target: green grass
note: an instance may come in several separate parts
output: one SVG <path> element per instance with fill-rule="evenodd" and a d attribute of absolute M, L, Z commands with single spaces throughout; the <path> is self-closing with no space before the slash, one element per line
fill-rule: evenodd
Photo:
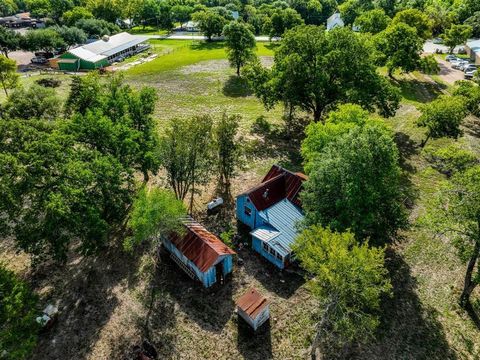
<path fill-rule="evenodd" d="M 167 53 L 148 63 L 137 66 L 128 71 L 128 75 L 145 76 L 150 76 L 151 74 L 180 68 L 184 66 L 194 64 L 203 61 L 221 59 L 227 58 L 223 42 L 209 42 L 190 40 L 150 40 L 155 49 L 158 45 L 170 49 Z M 263 43 L 257 43 L 257 54 L 260 56 L 272 56 L 275 44 Z"/>
<path fill-rule="evenodd" d="M 128 30 L 130 34 L 143 35 L 167 35 L 169 32 L 166 30 L 159 29 L 155 27 L 151 26 L 145 26 L 147 27 L 140 26 L 136 26 Z"/>

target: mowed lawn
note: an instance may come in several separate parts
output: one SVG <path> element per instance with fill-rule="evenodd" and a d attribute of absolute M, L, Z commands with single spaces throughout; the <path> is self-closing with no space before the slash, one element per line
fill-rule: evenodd
<path fill-rule="evenodd" d="M 480 332 L 457 304 L 465 267 L 458 259 L 448 239 L 435 237 L 421 221 L 427 203 L 435 193 L 442 178 L 430 165 L 418 145 L 424 136 L 424 130 L 416 125 L 421 104 L 432 100 L 450 89 L 430 77 L 414 73 L 397 77 L 396 84 L 401 88 L 403 99 L 396 116 L 385 121 L 393 130 L 401 155 L 405 184 L 412 192 L 409 203 L 411 225 L 388 248 L 387 263 L 394 287 L 394 298 L 384 300 L 378 339 L 356 349 L 353 359 L 480 359 Z M 233 282 L 215 294 L 198 288 L 172 264 L 160 268 L 157 277 L 159 293 L 155 301 L 152 321 L 153 337 L 163 358 L 208 359 L 304 359 L 312 337 L 317 305 L 308 292 L 304 283 L 296 277 L 279 273 L 246 248 L 240 252 L 246 266 L 237 267 Z M 157 90 L 158 98 L 156 114 L 161 132 L 167 119 L 204 114 L 219 116 L 224 112 L 241 115 L 241 131 L 249 159 L 232 184 L 234 195 L 256 184 L 272 163 L 279 163 L 296 170 L 301 166 L 297 143 L 287 141 L 280 136 L 283 110 L 281 106 L 269 111 L 255 98 L 243 80 L 236 77 L 233 69 L 229 67 L 223 43 L 211 43 L 192 41 L 152 40 L 152 50 L 160 55 L 155 60 L 132 68 L 124 73 L 127 82 L 137 87 L 150 86 Z M 147 310 L 140 285 L 128 286 L 124 284 L 126 276 L 141 277 L 144 271 L 135 258 L 131 267 L 120 266 L 116 286 L 109 285 L 108 292 L 101 288 L 91 293 L 97 307 L 109 309 L 93 327 L 86 340 L 81 338 L 71 345 L 71 338 L 76 338 L 77 329 L 63 328 L 59 322 L 57 346 L 47 337 L 41 344 L 46 350 L 38 355 L 38 359 L 65 347 L 65 353 L 82 350 L 82 358 L 120 358 L 121 351 L 132 344 L 132 337 L 137 336 Z M 253 284 L 272 300 L 271 329 L 254 337 L 235 320 L 233 300 Z M 480 142 L 473 126 L 479 120 L 470 118 L 458 143 L 480 155 Z M 271 64 L 275 44 L 257 44 L 257 53 L 265 64 Z M 252 126 L 259 117 L 263 117 L 274 127 L 269 132 L 260 133 Z M 112 265 L 105 261 L 98 264 L 98 273 L 110 281 L 112 276 L 103 268 Z M 69 76 L 60 76 L 64 81 L 58 91 L 62 97 L 66 97 Z M 430 146 L 440 147 L 456 141 L 441 139 L 429 142 Z M 217 218 L 205 219 L 206 226 L 217 232 Z M 202 195 L 200 206 L 214 193 L 211 185 Z M 58 299 L 65 295 L 60 285 L 54 294 Z M 27 85 L 39 77 L 31 77 L 21 80 Z M 84 349 L 87 339 L 91 348 Z M 57 278 L 64 279 L 61 270 Z M 478 290 L 473 297 L 480 298 Z M 477 301 L 477 309 L 480 314 L 480 305 Z"/>

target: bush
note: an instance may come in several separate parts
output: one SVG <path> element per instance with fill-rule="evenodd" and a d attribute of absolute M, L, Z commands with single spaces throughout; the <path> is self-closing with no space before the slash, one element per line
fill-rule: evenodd
<path fill-rule="evenodd" d="M 271 132 L 271 125 L 268 121 L 265 116 L 262 115 L 257 118 L 254 122 L 252 126 L 252 133 L 265 134 L 267 134 Z"/>
<path fill-rule="evenodd" d="M 422 73 L 431 75 L 433 74 L 437 74 L 440 72 L 440 68 L 436 60 L 434 55 L 429 55 L 424 57 L 423 57 L 419 60 L 418 67 L 419 69 Z"/>
<path fill-rule="evenodd" d="M 61 82 L 61 80 L 52 78 L 42 78 L 42 79 L 35 80 L 37 84 L 43 86 L 43 87 L 47 87 L 56 88 L 60 86 Z"/>
<path fill-rule="evenodd" d="M 424 153 L 425 158 L 431 163 L 433 167 L 441 173 L 450 176 L 457 172 L 461 172 L 479 163 L 479 161 L 473 153 L 467 150 L 461 149 L 456 143 L 448 146 L 437 149 L 430 147 L 425 148 Z"/>
<path fill-rule="evenodd" d="M 29 358 L 30 353 L 36 345 L 39 325 L 35 321 L 37 298 L 33 292 L 28 288 L 27 284 L 22 281 L 13 273 L 0 264 L 0 358 L 16 360 Z"/>

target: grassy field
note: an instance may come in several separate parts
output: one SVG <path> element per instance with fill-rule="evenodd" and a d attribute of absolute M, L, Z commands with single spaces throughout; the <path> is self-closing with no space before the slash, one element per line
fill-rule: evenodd
<path fill-rule="evenodd" d="M 302 278 L 295 274 L 280 273 L 247 248 L 238 251 L 245 265 L 236 267 L 233 279 L 225 286 L 206 291 L 189 280 L 165 257 L 156 272 L 146 257 L 129 255 L 115 248 L 95 258 L 71 257 L 64 268 L 50 263 L 31 273 L 27 256 L 15 254 L 8 245 L 3 245 L 2 256 L 17 272 L 30 279 L 44 303 L 56 302 L 62 312 L 57 327 L 42 336 L 34 359 L 121 359 L 123 353 L 141 341 L 145 316 L 150 313 L 151 336 L 163 359 L 304 359 L 313 334 L 317 303 L 310 295 Z M 358 359 L 480 359 L 480 332 L 457 304 L 464 268 L 447 239 L 436 238 L 419 220 L 425 210 L 425 205 L 435 192 L 442 177 L 432 169 L 418 145 L 424 135 L 423 129 L 417 127 L 418 106 L 450 90 L 440 79 L 414 73 L 396 77 L 395 83 L 400 87 L 403 96 L 402 105 L 395 118 L 385 120 L 393 130 L 401 153 L 406 185 L 413 189 L 409 204 L 411 226 L 387 249 L 387 263 L 394 286 L 394 298 L 384 300 L 382 321 L 377 340 L 356 349 L 352 357 Z M 153 48 L 160 56 L 152 62 L 137 66 L 126 72 L 126 81 L 135 86 L 153 86 L 158 92 L 157 116 L 160 132 L 166 119 L 203 113 L 220 114 L 225 111 L 242 115 L 241 129 L 249 161 L 232 184 L 234 193 L 239 193 L 258 182 L 272 163 L 279 163 L 295 170 L 302 168 L 297 142 L 285 140 L 282 134 L 281 106 L 268 112 L 228 65 L 222 44 L 164 40 L 152 42 Z M 257 287 L 272 301 L 270 325 L 254 335 L 239 322 L 234 312 L 234 300 L 251 285 Z M 217 234 L 235 225 L 231 210 L 214 217 L 199 216 L 199 220 Z M 464 134 L 457 142 L 480 155 L 480 141 L 471 127 L 479 120 L 471 118 L 467 123 Z M 257 132 L 252 125 L 259 116 L 264 116 L 273 127 L 268 132 Z M 215 194 L 213 181 L 197 200 L 199 210 Z M 265 64 L 271 62 L 272 46 L 258 44 L 258 52 Z M 432 147 L 445 146 L 454 141 L 442 139 L 429 142 Z M 63 81 L 59 92 L 65 97 L 69 77 L 62 77 Z M 31 77 L 22 79 L 27 85 L 37 78 Z M 161 183 L 161 176 L 153 180 Z M 480 298 L 478 290 L 473 298 Z M 153 288 L 153 297 L 148 296 Z"/>

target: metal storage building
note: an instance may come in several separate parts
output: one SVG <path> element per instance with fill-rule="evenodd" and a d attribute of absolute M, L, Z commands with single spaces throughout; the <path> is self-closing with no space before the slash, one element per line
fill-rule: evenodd
<path fill-rule="evenodd" d="M 198 280 L 206 287 L 210 287 L 217 282 L 222 282 L 233 270 L 233 256 L 235 252 L 214 235 L 204 228 L 203 226 L 191 219 L 186 219 L 184 223 L 186 230 L 185 234 L 172 234 L 163 240 L 163 246 L 170 252 L 170 256 L 177 264 L 183 270 L 193 279 Z"/>
<path fill-rule="evenodd" d="M 70 71 L 89 70 L 93 70 L 105 67 L 122 57 L 130 56 L 150 48 L 146 42 L 149 37 L 133 35 L 123 32 L 110 37 L 106 36 L 102 39 L 85 45 L 74 48 L 59 56 L 57 63 L 60 70 Z"/>
<path fill-rule="evenodd" d="M 476 65 L 480 65 L 480 40 L 474 40 L 466 43 L 466 49 L 467 53 L 469 56 L 471 61 L 473 61 Z"/>
<path fill-rule="evenodd" d="M 250 288 L 247 292 L 238 299 L 236 303 L 238 315 L 244 319 L 254 330 L 256 330 L 269 319 L 270 315 L 269 308 L 269 303 L 267 299 L 263 296 L 254 288 Z"/>
<path fill-rule="evenodd" d="M 238 196 L 236 200 L 236 211 L 237 219 L 251 229 L 252 243 L 252 248 L 268 260 L 281 269 L 288 265 L 291 259 L 291 247 L 297 235 L 296 225 L 304 218 L 299 195 L 303 187 L 303 183 L 307 178 L 304 174 L 291 172 L 274 164 L 265 177 L 259 185 Z"/>

